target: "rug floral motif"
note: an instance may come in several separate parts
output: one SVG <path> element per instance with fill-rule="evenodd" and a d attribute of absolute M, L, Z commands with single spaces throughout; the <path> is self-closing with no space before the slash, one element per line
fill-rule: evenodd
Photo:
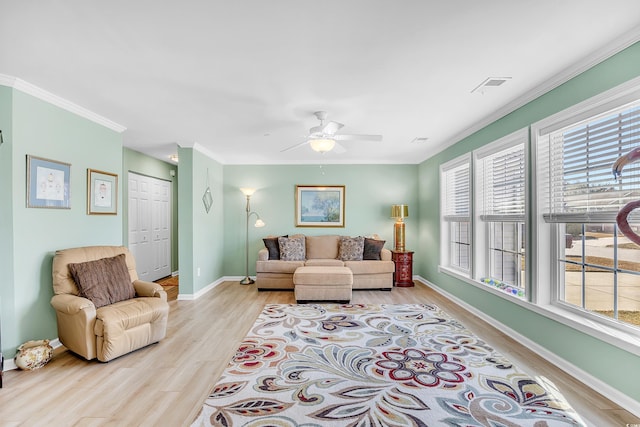
<path fill-rule="evenodd" d="M 466 426 L 536 427 L 551 426 L 585 426 L 580 418 L 550 382 L 531 377 L 519 370 L 482 340 L 433 304 L 357 304 L 351 305 L 329 304 L 271 304 L 266 306 L 239 347 L 218 383 L 214 386 L 193 426 L 287 426 Z"/>

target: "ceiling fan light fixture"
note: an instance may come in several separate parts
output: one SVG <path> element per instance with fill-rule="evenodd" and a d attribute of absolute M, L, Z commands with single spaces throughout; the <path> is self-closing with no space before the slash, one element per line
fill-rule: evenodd
<path fill-rule="evenodd" d="M 334 139 L 324 138 L 316 138 L 318 139 L 313 139 L 309 141 L 309 143 L 312 149 L 317 152 L 324 153 L 332 150 L 336 143 Z"/>

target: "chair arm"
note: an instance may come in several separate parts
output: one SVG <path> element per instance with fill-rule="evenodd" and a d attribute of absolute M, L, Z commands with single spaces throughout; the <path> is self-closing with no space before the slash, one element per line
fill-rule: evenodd
<path fill-rule="evenodd" d="M 268 249 L 264 248 L 263 248 L 259 250 L 257 260 L 260 261 L 265 261 L 269 260 L 269 256 Z"/>
<path fill-rule="evenodd" d="M 88 317 L 95 317 L 95 313 L 96 309 L 94 304 L 89 299 L 82 297 L 69 294 L 60 294 L 58 295 L 54 295 L 51 300 L 51 304 L 56 311 L 70 315 L 74 315 L 86 309 L 89 315 Z"/>
<path fill-rule="evenodd" d="M 381 260 L 384 261 L 388 261 L 392 260 L 392 254 L 390 250 L 385 248 L 382 248 L 381 253 Z"/>
<path fill-rule="evenodd" d="M 141 280 L 137 280 L 133 282 L 137 297 L 138 296 L 143 297 L 156 297 L 160 298 L 165 301 L 167 300 L 167 295 L 162 286 L 158 284 L 153 282 L 149 282 Z"/>
<path fill-rule="evenodd" d="M 94 332 L 94 328 L 96 320 L 96 309 L 94 304 L 88 299 L 70 294 L 60 294 L 52 296 L 51 303 L 56 312 L 58 331 L 58 337 L 61 343 L 71 351 L 84 357 L 88 360 L 93 360 L 96 356 L 96 337 Z"/>

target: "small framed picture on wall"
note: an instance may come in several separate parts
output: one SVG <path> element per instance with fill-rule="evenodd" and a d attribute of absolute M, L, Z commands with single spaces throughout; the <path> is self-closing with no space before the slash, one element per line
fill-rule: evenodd
<path fill-rule="evenodd" d="M 91 169 L 87 169 L 87 213 L 90 215 L 117 215 L 117 210 L 118 175 L 117 174 Z"/>
<path fill-rule="evenodd" d="M 70 209 L 70 164 L 29 155 L 27 155 L 27 199 L 26 204 L 28 208 L 47 208 Z"/>

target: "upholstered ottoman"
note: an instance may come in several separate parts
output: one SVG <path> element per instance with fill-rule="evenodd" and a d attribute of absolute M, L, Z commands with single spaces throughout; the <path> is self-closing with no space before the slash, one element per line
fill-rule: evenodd
<path fill-rule="evenodd" d="M 293 276 L 294 290 L 295 298 L 298 303 L 303 303 L 309 301 L 327 300 L 331 301 L 350 302 L 352 295 L 353 276 L 350 269 L 346 267 L 330 266 L 304 266 L 296 269 Z"/>

